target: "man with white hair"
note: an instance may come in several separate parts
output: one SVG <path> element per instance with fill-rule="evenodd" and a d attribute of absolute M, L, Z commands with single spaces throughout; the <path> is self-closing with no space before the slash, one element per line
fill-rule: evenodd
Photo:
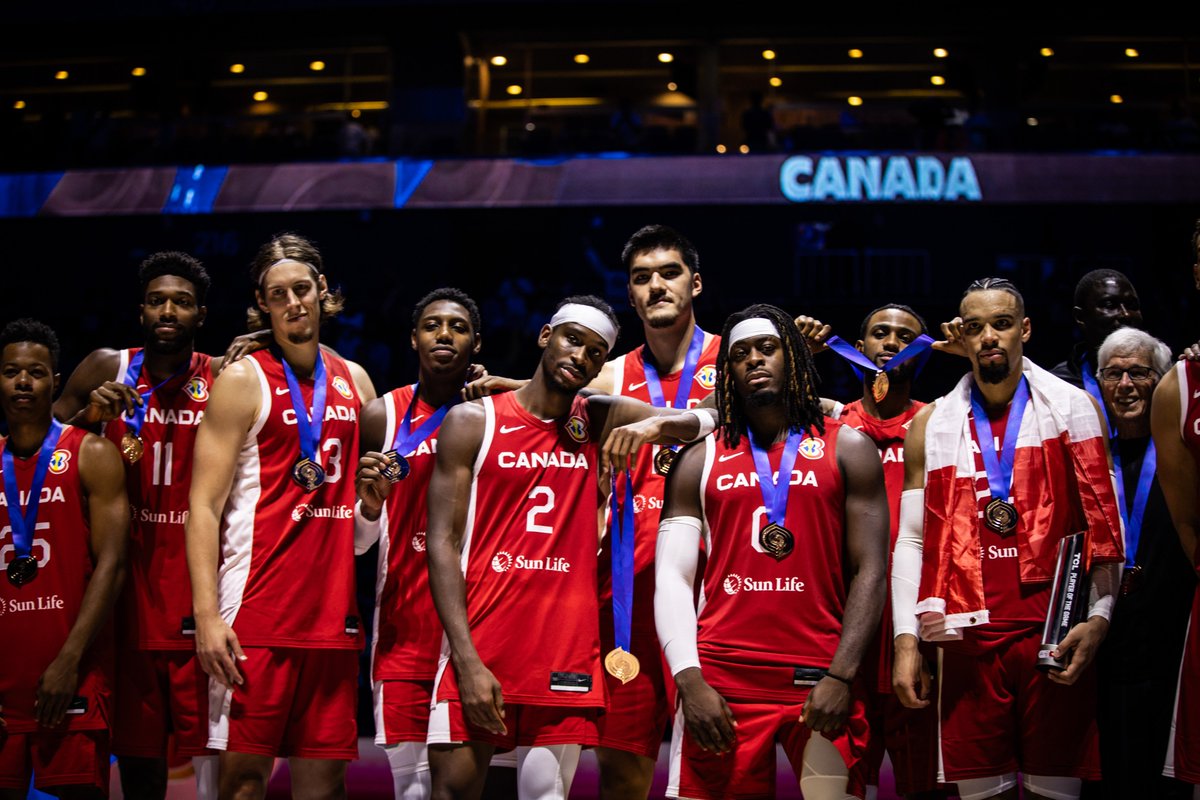
<path fill-rule="evenodd" d="M 1124 326 L 1107 336 L 1098 350 L 1096 379 L 1113 429 L 1112 456 L 1117 478 L 1118 500 L 1125 528 L 1126 554 L 1121 592 L 1104 645 L 1098 653 L 1099 685 L 1097 719 L 1099 725 L 1104 798 L 1125 798 L 1145 793 L 1162 798 L 1190 797 L 1190 787 L 1161 775 L 1171 726 L 1175 684 L 1196 580 L 1181 547 L 1156 476 L 1156 449 L 1150 437 L 1151 401 L 1156 386 L 1172 365 L 1169 347 L 1142 330 Z"/>

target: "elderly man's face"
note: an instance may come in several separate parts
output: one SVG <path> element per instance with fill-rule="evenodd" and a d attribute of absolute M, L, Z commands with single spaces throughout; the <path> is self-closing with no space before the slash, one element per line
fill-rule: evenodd
<path fill-rule="evenodd" d="M 1117 353 L 1110 356 L 1105 364 L 1101 365 L 1099 382 L 1103 398 L 1114 423 L 1149 420 L 1151 398 L 1160 376 L 1154 369 L 1148 352 L 1130 354 Z"/>

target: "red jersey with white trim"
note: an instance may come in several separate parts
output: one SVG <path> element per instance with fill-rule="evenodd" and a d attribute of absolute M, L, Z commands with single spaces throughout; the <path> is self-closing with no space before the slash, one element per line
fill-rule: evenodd
<path fill-rule="evenodd" d="M 898 538 L 900 501 L 903 490 L 905 472 L 904 459 L 904 440 L 913 418 L 925 404 L 914 400 L 903 413 L 887 419 L 879 419 L 864 411 L 862 400 L 844 405 L 838 417 L 843 423 L 865 434 L 875 443 L 881 458 L 889 507 L 890 535 L 888 550 L 887 597 L 891 596 L 890 560 Z M 879 631 L 864 656 L 864 665 L 878 664 L 875 691 L 891 693 L 892 689 L 892 635 L 893 625 L 890 602 L 885 602 Z"/>
<path fill-rule="evenodd" d="M 724 696 L 747 701 L 788 701 L 797 699 L 794 670 L 798 667 L 828 668 L 841 638 L 846 586 L 843 563 L 845 490 L 835 451 L 840 422 L 826 418 L 824 435 L 813 432 L 802 441 L 793 470 L 784 525 L 794 536 L 794 551 L 778 561 L 762 549 L 757 534 L 768 522 L 749 439 L 743 435 L 737 448 L 728 448 L 719 436 L 707 437 L 701 487 L 707 559 L 698 607 L 698 650 L 704 679 Z M 775 477 L 785 445 L 782 441 L 767 450 L 772 473 Z"/>
<path fill-rule="evenodd" d="M 0 664 L 0 703 L 9 734 L 37 731 L 34 711 L 37 684 L 43 672 L 58 655 L 80 612 L 83 598 L 94 567 L 90 539 L 90 526 L 78 467 L 80 447 L 88 433 L 82 429 L 65 425 L 44 480 L 30 555 L 39 560 L 35 579 L 19 588 L 0 576 Z M 66 717 L 67 730 L 94 730 L 108 727 L 112 661 L 112 628 L 105 624 L 81 660 L 75 707 Z M 15 556 L 9 508 L 4 492 L 0 493 L 0 568 L 6 568 Z M 27 459 L 14 458 L 17 486 L 25 510 L 39 452 Z M 8 446 L 6 438 L 0 448 Z"/>
<path fill-rule="evenodd" d="M 267 349 L 246 357 L 257 374 L 261 395 L 259 415 L 244 441 L 221 523 L 222 558 L 218 578 L 218 598 L 222 617 L 232 626 L 242 645 L 305 648 L 358 649 L 363 641 L 355 596 L 354 538 L 355 470 L 358 459 L 358 419 L 361 403 L 350 371 L 342 359 L 324 351 L 327 385 L 325 414 L 316 459 L 325 471 L 326 481 L 313 492 L 307 492 L 292 479 L 292 469 L 300 454 L 296 415 L 281 362 Z M 304 407 L 311 410 L 314 382 L 311 377 L 298 380 Z"/>
<path fill-rule="evenodd" d="M 640 453 L 633 471 L 635 548 L 634 559 L 634 612 L 632 622 L 634 630 L 655 635 L 653 608 L 654 588 L 654 558 L 666 479 L 654 469 L 654 456 L 658 453 L 659 445 L 651 445 Z M 644 357 L 646 346 L 642 345 L 614 361 L 614 395 L 630 397 L 651 404 L 647 382 Z M 713 392 L 716 382 L 716 362 L 721 342 L 720 335 L 708 334 L 696 367 L 689 392 L 688 407 L 695 408 Z M 600 558 L 601 599 L 606 606 L 611 607 L 611 537 L 605 537 Z M 669 408 L 673 405 L 682 375 L 681 371 L 660 376 L 663 399 Z"/>
<path fill-rule="evenodd" d="M 1181 434 L 1184 443 L 1200 466 L 1200 362 L 1188 361 L 1180 361 L 1177 366 L 1180 390 Z"/>
<path fill-rule="evenodd" d="M 211 356 L 195 352 L 182 373 L 154 391 L 147 401 L 146 413 L 140 435 L 143 442 L 143 456 L 135 464 L 126 463 L 126 482 L 131 508 L 131 522 L 127 578 L 118 608 L 119 634 L 123 645 L 148 650 L 194 650 L 194 633 L 182 634 L 186 617 L 193 632 L 190 578 L 187 567 L 184 529 L 188 513 L 194 440 L 208 400 L 212 379 Z M 105 424 L 103 435 L 119 447 L 128 428 L 124 416 Z M 123 382 L 131 359 L 141 348 L 122 350 L 115 380 Z M 140 394 L 155 386 L 144 366 L 135 388 Z"/>
<path fill-rule="evenodd" d="M 521 407 L 516 391 L 482 399 L 486 424 L 475 466 L 462 553 L 466 586 L 467 614 L 473 640 L 482 662 L 499 680 L 506 702 L 556 706 L 604 707 L 606 699 L 601 671 L 597 605 L 597 446 L 590 438 L 587 399 L 576 397 L 568 417 L 543 421 Z M 445 653 L 437 696 L 439 700 L 458 698 L 455 671 L 445 668 Z"/>
<path fill-rule="evenodd" d="M 376 614 L 372 680 L 433 680 L 436 674 L 443 633 L 429 587 L 426 552 L 427 492 L 435 461 L 438 428 L 402 457 L 407 459 L 411 471 L 405 479 L 394 484 L 385 505 L 386 522 L 381 535 L 378 574 L 376 585 Z M 415 384 L 396 389 L 383 396 L 386 414 L 384 450 L 390 449 L 414 396 Z M 411 422 L 414 431 L 438 410 L 417 398 Z"/>

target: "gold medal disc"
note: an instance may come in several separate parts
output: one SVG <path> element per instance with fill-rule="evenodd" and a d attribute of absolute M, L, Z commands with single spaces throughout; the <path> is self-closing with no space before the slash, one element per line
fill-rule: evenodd
<path fill-rule="evenodd" d="M 1002 500 L 994 499 L 985 507 L 984 518 L 986 526 L 993 531 L 1001 535 L 1007 535 L 1016 530 L 1018 519 L 1018 513 L 1014 505 Z"/>
<path fill-rule="evenodd" d="M 126 461 L 131 464 L 136 463 L 140 460 L 144 452 L 144 445 L 142 439 L 137 435 L 131 432 L 126 432 L 121 439 L 120 448 L 123 456 Z"/>
<path fill-rule="evenodd" d="M 654 458 L 654 467 L 656 472 L 661 476 L 666 477 L 669 473 L 677 456 L 677 451 L 669 447 L 662 446 Z"/>
<path fill-rule="evenodd" d="M 872 387 L 872 391 L 875 402 L 881 402 L 886 398 L 890 385 L 890 380 L 886 372 L 880 371 L 876 373 Z"/>
<path fill-rule="evenodd" d="M 625 685 L 637 677 L 640 672 L 640 664 L 637 657 L 617 646 L 606 655 L 604 663 L 606 671 Z"/>

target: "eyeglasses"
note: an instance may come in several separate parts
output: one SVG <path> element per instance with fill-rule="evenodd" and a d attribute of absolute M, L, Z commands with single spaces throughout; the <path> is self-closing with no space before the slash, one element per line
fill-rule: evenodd
<path fill-rule="evenodd" d="M 1134 366 L 1129 368 L 1113 367 L 1107 367 L 1099 370 L 1098 374 L 1101 380 L 1107 383 L 1119 383 L 1123 376 L 1127 374 L 1133 383 L 1146 383 L 1161 376 L 1157 371 L 1149 367 L 1141 366 Z"/>

